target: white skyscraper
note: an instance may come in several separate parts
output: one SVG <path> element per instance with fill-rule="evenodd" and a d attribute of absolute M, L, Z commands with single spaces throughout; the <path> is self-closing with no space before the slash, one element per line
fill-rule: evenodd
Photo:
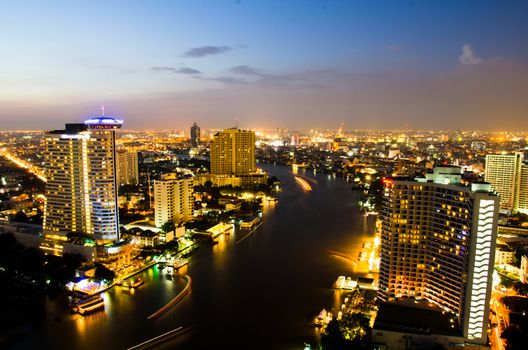
<path fill-rule="evenodd" d="M 526 210 L 526 198 L 528 190 L 526 183 L 527 174 L 522 171 L 527 172 L 527 167 L 523 165 L 523 152 L 516 152 L 513 154 L 498 154 L 486 156 L 485 175 L 485 181 L 491 183 L 493 189 L 499 193 L 501 198 L 500 202 L 502 211 L 516 212 L 520 209 Z M 520 203 L 521 197 L 523 198 L 523 204 Z M 524 182 L 524 186 L 521 186 L 521 182 Z"/>
<path fill-rule="evenodd" d="M 66 124 L 65 130 L 57 130 L 49 132 L 45 138 L 45 169 L 47 178 L 46 193 L 46 200 L 43 226 L 44 234 L 48 234 L 63 236 L 71 232 L 93 235 L 94 239 L 106 239 L 115 240 L 119 238 L 119 221 L 117 207 L 116 165 L 115 150 L 115 130 L 121 127 L 122 121 L 114 118 L 106 117 L 98 117 L 87 120 L 84 124 Z"/>
<path fill-rule="evenodd" d="M 154 180 L 154 187 L 155 215 L 155 221 L 156 227 L 160 227 L 167 222 L 172 222 L 177 224 L 189 221 L 193 218 L 194 210 L 194 185 L 193 178 L 179 178 L 177 174 L 172 173 L 162 175 L 160 180 Z"/>
<path fill-rule="evenodd" d="M 400 298 L 424 299 L 457 316 L 465 339 L 471 343 L 485 344 L 487 340 L 487 327 L 489 315 L 489 309 L 499 206 L 499 197 L 492 191 L 489 183 L 474 183 L 470 186 L 461 185 L 461 168 L 452 166 L 436 168 L 424 178 L 409 179 L 405 178 L 385 178 L 384 201 L 381 215 L 382 227 L 380 273 L 378 297 L 383 301 L 390 301 Z"/>

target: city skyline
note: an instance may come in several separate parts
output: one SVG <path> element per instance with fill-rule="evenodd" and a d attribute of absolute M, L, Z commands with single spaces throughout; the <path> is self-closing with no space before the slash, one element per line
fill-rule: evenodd
<path fill-rule="evenodd" d="M 36 265 L 19 263 L 16 250 L 6 254 L 10 242 L 19 242 L 21 251 L 45 262 L 36 271 L 24 270 L 24 275 L 46 276 L 51 261 L 70 262 L 75 267 L 61 278 L 38 279 L 38 287 L 50 284 L 66 288 L 65 294 L 81 295 L 65 309 L 59 297 L 47 311 L 50 320 L 62 317 L 61 325 L 46 322 L 34 328 L 42 331 L 19 342 L 23 349 L 36 342 L 55 345 L 58 334 L 76 330 L 60 342 L 69 349 L 83 336 L 74 325 L 81 317 L 94 321 L 85 330 L 98 337 L 89 337 L 110 347 L 157 341 L 193 348 L 208 344 L 209 335 L 232 348 L 247 348 L 246 343 L 264 337 L 263 349 L 279 345 L 306 339 L 305 349 L 347 336 L 331 335 L 332 324 L 355 323 L 344 330 L 350 334 L 359 326 L 349 347 L 359 340 L 367 347 L 387 343 L 387 349 L 397 349 L 403 338 L 429 349 L 439 344 L 491 345 L 494 350 L 514 349 L 516 321 L 505 300 L 506 277 L 519 296 L 525 294 L 528 216 L 516 212 L 516 206 L 499 211 L 500 196 L 506 196 L 508 175 L 523 167 L 511 186 L 522 189 L 528 138 L 517 135 L 467 133 L 401 132 L 377 131 L 349 133 L 339 130 L 303 133 L 287 129 L 261 133 L 232 127 L 215 133 L 194 147 L 191 139 L 173 132 L 114 133 L 126 122 L 106 114 L 80 123 L 67 123 L 64 129 L 45 132 L 0 132 L 0 199 L 2 203 L 0 230 L 2 256 L 10 274 L 15 266 L 26 269 Z M 306 310 L 315 313 L 321 304 L 320 291 L 324 289 L 327 299 L 322 310 L 307 327 Z M 163 323 L 174 330 L 160 335 L 162 325 L 150 328 L 151 321 L 166 313 Z M 247 294 L 248 277 L 256 287 L 249 304 L 239 304 Z M 187 337 L 178 337 L 191 322 L 198 325 Z M 170 295 L 171 300 L 156 312 L 156 304 Z M 121 328 L 130 331 L 128 337 L 113 337 Z M 276 310 L 286 310 L 284 319 L 276 320 Z M 237 316 L 224 317 L 226 304 Z M 92 348 L 95 342 L 83 340 L 81 348 Z M 516 259 L 515 247 L 522 247 L 523 257 Z M 106 234 L 119 224 L 118 235 Z M 189 308 L 196 299 L 203 309 Z M 519 204 L 526 194 L 518 190 Z M 292 272 L 291 260 L 300 262 Z M 92 312 L 109 318 L 89 317 Z M 256 312 L 247 318 L 248 306 Z M 423 335 L 424 326 L 432 331 Z M 22 293 L 13 292 L 14 300 Z"/>
<path fill-rule="evenodd" d="M 439 129 L 452 122 L 458 122 L 453 128 L 516 130 L 528 111 L 523 93 L 528 87 L 527 47 L 523 45 L 528 27 L 523 18 L 528 4 L 518 1 L 504 5 L 491 2 L 450 1 L 440 4 L 421 2 L 351 2 L 325 1 L 307 3 L 242 1 L 161 3 L 154 4 L 119 2 L 84 5 L 58 1 L 44 4 L 31 2 L 0 5 L 0 20 L 7 28 L 0 35 L 0 42 L 5 48 L 0 76 L 4 83 L 0 90 L 2 109 L 0 116 L 4 129 L 25 129 L 28 124 L 43 130 L 73 116 L 93 114 L 94 107 L 104 103 L 112 114 L 126 116 L 130 129 L 183 127 L 195 121 L 213 128 L 222 128 L 238 119 L 242 126 L 255 128 L 294 127 L 300 123 L 309 128 L 345 125 L 352 129 L 388 128 Z M 23 10 L 29 5 L 36 9 L 29 14 Z"/>
<path fill-rule="evenodd" d="M 0 2 L 0 222 L 0 348 L 27 349 L 137 349 L 141 348 L 314 349 L 466 349 L 523 350 L 528 327 L 528 74 L 528 1 L 458 0 L 178 0 L 45 1 L 21 0 Z"/>

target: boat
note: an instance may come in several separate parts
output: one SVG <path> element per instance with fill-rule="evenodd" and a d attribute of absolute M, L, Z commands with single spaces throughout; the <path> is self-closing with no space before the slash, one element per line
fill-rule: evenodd
<path fill-rule="evenodd" d="M 142 285 L 143 283 L 144 285 L 144 281 L 140 278 L 136 278 L 131 285 L 131 288 L 136 288 Z"/>
<path fill-rule="evenodd" d="M 100 296 L 95 296 L 90 298 L 82 300 L 75 304 L 72 308 L 73 311 L 83 315 L 83 316 L 96 311 L 104 309 L 105 306 L 104 301 Z"/>
<path fill-rule="evenodd" d="M 132 289 L 140 286 L 145 283 L 144 282 L 141 278 L 137 278 L 130 282 L 123 282 L 122 285 L 123 287 Z"/>
<path fill-rule="evenodd" d="M 177 269 L 186 265 L 190 262 L 188 261 L 190 260 L 186 259 L 178 258 L 180 259 L 176 259 L 174 263 L 173 268 Z"/>
<path fill-rule="evenodd" d="M 172 265 L 167 265 L 167 275 L 170 276 L 174 275 L 178 275 L 178 269 L 182 267 L 187 265 L 189 262 L 189 260 L 187 259 L 181 258 L 177 258 Z"/>
<path fill-rule="evenodd" d="M 316 326 L 322 326 L 324 323 L 326 319 L 327 315 L 327 312 L 324 308 L 315 319 L 315 322 L 314 322 Z"/>
<path fill-rule="evenodd" d="M 240 229 L 251 229 L 258 224 L 260 220 L 259 219 L 257 216 L 252 216 L 245 218 L 240 224 Z"/>

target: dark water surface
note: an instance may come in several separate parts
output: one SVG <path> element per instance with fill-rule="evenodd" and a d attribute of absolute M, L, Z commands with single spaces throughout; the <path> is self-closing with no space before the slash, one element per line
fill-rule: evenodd
<path fill-rule="evenodd" d="M 192 276 L 192 288 L 190 294 L 169 312 L 154 321 L 145 319 L 174 297 L 184 287 L 184 280 L 170 278 L 156 267 L 147 270 L 139 275 L 146 283 L 130 295 L 118 286 L 103 294 L 107 306 L 105 310 L 85 317 L 71 314 L 60 299 L 48 302 L 46 319 L 26 327 L 28 338 L 16 344 L 16 349 L 125 349 L 180 326 L 189 331 L 158 348 L 164 349 L 219 349 L 227 347 L 249 349 L 302 349 L 304 342 L 317 343 L 317 333 L 311 325 L 312 320 L 323 307 L 329 309 L 333 304 L 337 294 L 330 288 L 339 275 L 356 276 L 353 262 L 327 253 L 328 249 L 356 258 L 365 237 L 373 235 L 374 219 L 363 216 L 355 206 L 356 194 L 346 182 L 326 175 L 299 172 L 313 187 L 312 192 L 304 192 L 295 181 L 291 168 L 264 166 L 265 170 L 279 178 L 285 184 L 278 203 L 264 208 L 264 223 L 245 240 L 246 231 L 220 237 L 220 243 L 214 246 L 203 246 L 194 253 L 185 272 Z"/>

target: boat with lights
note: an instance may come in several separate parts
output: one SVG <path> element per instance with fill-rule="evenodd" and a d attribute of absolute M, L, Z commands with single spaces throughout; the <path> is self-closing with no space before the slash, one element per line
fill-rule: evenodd
<path fill-rule="evenodd" d="M 84 316 L 85 315 L 104 309 L 105 305 L 104 300 L 99 296 L 95 296 L 88 299 L 82 300 L 75 304 L 72 309 L 73 311 L 78 313 Z"/>

